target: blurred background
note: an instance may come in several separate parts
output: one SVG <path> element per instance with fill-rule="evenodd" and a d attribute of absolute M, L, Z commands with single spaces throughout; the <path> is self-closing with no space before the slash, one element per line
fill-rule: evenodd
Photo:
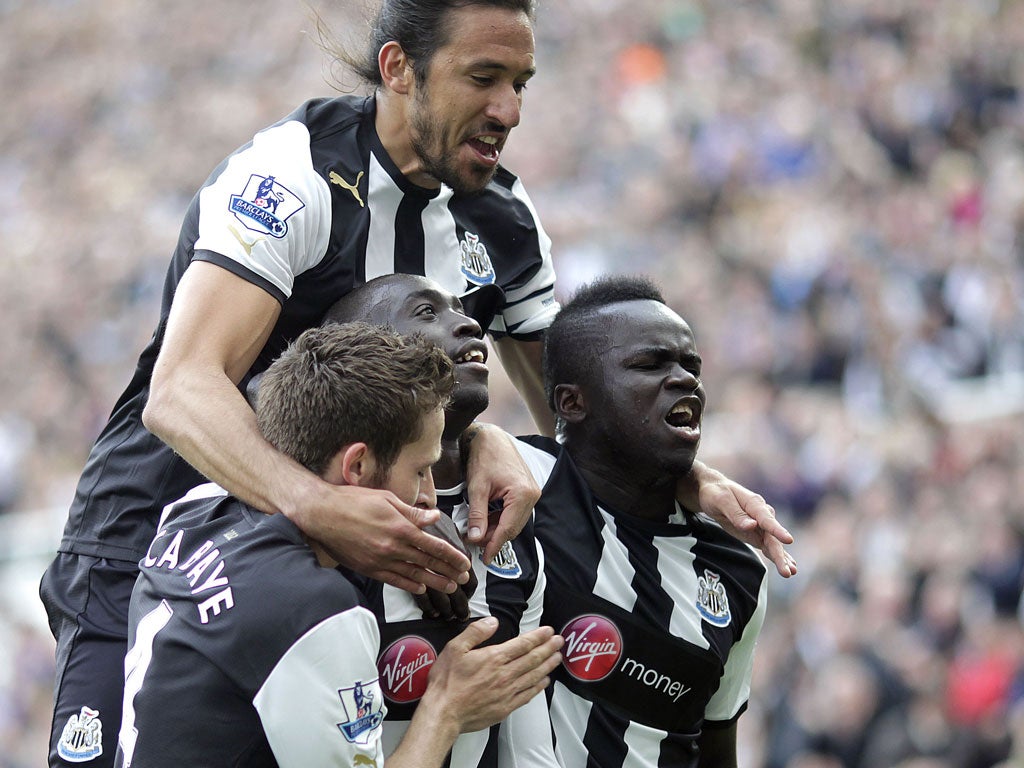
<path fill-rule="evenodd" d="M 709 397 L 701 458 L 769 498 L 795 536 L 800 573 L 788 582 L 773 574 L 768 618 L 759 647 L 750 709 L 739 723 L 744 768 L 982 768 L 1024 765 L 1024 351 L 1024 2 L 1002 0 L 541 0 L 537 17 L 538 68 L 503 161 L 523 178 L 553 241 L 560 296 L 602 272 L 650 273 L 696 331 Z M 331 94 L 335 69 L 317 47 L 307 6 L 279 0 L 149 3 L 120 0 L 0 0 L 0 252 L 3 331 L 0 361 L 0 768 L 44 765 L 54 647 L 34 590 L 56 546 L 77 474 L 157 319 L 160 286 L 189 198 L 222 157 L 308 97 Z M 513 431 L 531 432 L 531 423 L 496 364 L 490 419 Z M 338 33 L 362 36 L 355 5 L 326 2 L 318 8 Z"/>

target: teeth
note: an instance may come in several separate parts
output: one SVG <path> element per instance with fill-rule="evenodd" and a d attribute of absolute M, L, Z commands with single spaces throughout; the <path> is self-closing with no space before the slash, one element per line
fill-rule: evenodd
<path fill-rule="evenodd" d="M 489 136 L 482 136 L 477 139 L 484 143 L 491 145 L 495 145 L 497 142 L 497 138 Z"/>
<path fill-rule="evenodd" d="M 472 350 L 458 357 L 454 362 L 459 363 L 474 362 L 485 363 L 485 358 L 483 352 L 476 350 Z"/>
<path fill-rule="evenodd" d="M 683 404 L 679 404 L 671 409 L 670 415 L 678 415 L 689 422 L 693 417 L 693 410 L 689 405 Z"/>

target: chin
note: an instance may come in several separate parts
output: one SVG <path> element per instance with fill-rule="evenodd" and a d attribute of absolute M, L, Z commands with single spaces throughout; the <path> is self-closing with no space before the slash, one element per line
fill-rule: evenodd
<path fill-rule="evenodd" d="M 489 405 L 489 397 L 486 387 L 478 387 L 460 386 L 456 390 L 447 409 L 455 413 L 464 414 L 472 413 L 474 418 L 484 411 Z"/>

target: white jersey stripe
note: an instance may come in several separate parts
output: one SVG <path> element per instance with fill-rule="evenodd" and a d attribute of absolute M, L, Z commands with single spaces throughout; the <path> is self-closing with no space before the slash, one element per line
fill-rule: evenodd
<path fill-rule="evenodd" d="M 431 200 L 422 213 L 422 224 L 424 235 L 424 270 L 425 276 L 435 281 L 456 295 L 462 295 L 465 290 L 466 279 L 461 271 L 461 254 L 455 221 L 447 205 L 452 197 L 452 189 L 443 186 L 436 198 Z"/>
<path fill-rule="evenodd" d="M 549 711 L 555 732 L 559 734 L 555 746 L 556 755 L 562 768 L 588 768 L 588 753 L 583 743 L 583 733 L 577 730 L 576 724 L 588 722 L 592 705 L 589 701 L 574 694 L 560 682 L 554 681 Z"/>
<path fill-rule="evenodd" d="M 625 610 L 631 612 L 637 599 L 636 593 L 631 586 L 636 571 L 630 563 L 626 548 L 617 538 L 614 518 L 604 510 L 599 508 L 605 525 L 602 531 L 603 543 L 601 559 L 598 565 L 593 595 L 603 598 Z"/>
<path fill-rule="evenodd" d="M 700 616 L 694 609 L 697 604 L 697 583 L 692 546 L 695 540 L 688 537 L 654 537 L 652 542 L 658 552 L 658 570 L 661 575 L 662 586 L 673 601 L 673 608 L 668 630 L 673 635 L 705 649 L 710 648 L 710 644 L 703 633 Z"/>
<path fill-rule="evenodd" d="M 370 208 L 370 217 L 369 232 L 365 258 L 365 277 L 367 281 L 380 276 L 394 273 L 395 253 L 395 223 L 398 207 L 403 197 L 402 193 L 374 155 L 370 154 L 368 181 L 368 204 Z"/>
<path fill-rule="evenodd" d="M 661 742 L 669 735 L 666 731 L 649 727 L 631 720 L 623 736 L 623 740 L 627 748 L 627 753 L 620 768 L 648 768 L 659 764 Z"/>

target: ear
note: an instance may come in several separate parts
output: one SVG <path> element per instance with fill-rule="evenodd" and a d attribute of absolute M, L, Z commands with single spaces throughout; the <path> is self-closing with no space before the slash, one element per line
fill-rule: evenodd
<path fill-rule="evenodd" d="M 584 396 L 579 385 L 573 384 L 556 385 L 553 396 L 556 415 L 567 423 L 580 423 L 586 418 L 586 405 Z"/>
<path fill-rule="evenodd" d="M 407 55 L 398 42 L 390 41 L 383 45 L 378 55 L 378 62 L 383 84 L 386 88 L 400 94 L 408 94 L 414 81 L 414 75 L 411 62 Z"/>
<path fill-rule="evenodd" d="M 371 480 L 375 475 L 377 467 L 377 461 L 372 451 L 365 443 L 357 442 L 343 447 L 332 459 L 324 475 L 324 479 L 336 485 L 348 485 L 368 487 Z"/>

